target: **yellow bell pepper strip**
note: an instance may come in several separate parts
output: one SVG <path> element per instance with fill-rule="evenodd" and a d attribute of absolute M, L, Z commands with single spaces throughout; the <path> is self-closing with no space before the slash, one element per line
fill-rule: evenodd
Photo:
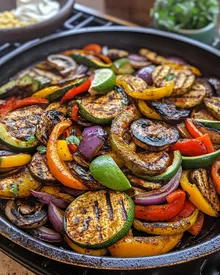
<path fill-rule="evenodd" d="M 182 219 L 178 221 L 170 222 L 155 222 L 151 223 L 147 222 L 143 222 L 137 219 L 135 219 L 133 224 L 134 228 L 140 231 L 142 231 L 149 234 L 156 235 L 175 235 L 184 233 L 187 230 L 192 226 L 194 225 L 197 220 L 199 212 L 199 211 L 200 210 L 196 209 L 195 210 L 191 216 Z"/>
<path fill-rule="evenodd" d="M 75 251 L 80 254 L 84 254 L 94 256 L 103 256 L 107 254 L 108 253 L 107 249 L 104 248 L 100 249 L 90 249 L 81 247 L 72 242 L 67 236 L 64 236 L 64 241 Z"/>
<path fill-rule="evenodd" d="M 174 248 L 179 242 L 181 239 L 183 234 L 178 234 L 180 235 L 164 236 L 142 237 L 135 237 L 127 235 L 119 241 L 113 245 L 109 247 L 108 246 L 108 250 L 113 257 L 141 257 L 157 255 L 163 254 L 168 252 Z"/>
<path fill-rule="evenodd" d="M 202 74 L 199 69 L 198 69 L 195 67 L 190 65 L 186 65 L 180 64 L 170 63 L 170 61 L 166 63 L 168 65 L 174 68 L 174 69 L 183 70 L 191 70 L 192 73 L 197 76 L 201 76 Z"/>
<path fill-rule="evenodd" d="M 71 121 L 62 121 L 55 126 L 50 136 L 47 147 L 47 154 L 48 166 L 50 170 L 54 177 L 64 185 L 68 187 L 73 188 L 79 190 L 87 190 L 87 188 L 81 181 L 74 177 L 66 167 L 65 164 L 60 158 L 57 151 L 57 144 L 59 136 L 71 125 Z"/>
<path fill-rule="evenodd" d="M 69 150 L 68 145 L 66 141 L 67 140 L 58 140 L 57 144 L 57 148 L 58 154 L 61 160 L 66 161 L 72 161 L 73 159 L 73 157 Z"/>
<path fill-rule="evenodd" d="M 0 168 L 6 168 L 17 167 L 25 165 L 30 162 L 31 158 L 32 158 L 31 155 L 27 154 L 25 154 L 21 153 L 21 154 L 6 156 L 1 156 L 0 159 Z"/>
<path fill-rule="evenodd" d="M 174 88 L 174 82 L 169 82 L 167 86 L 156 88 L 158 87 L 147 87 L 143 90 L 144 86 L 139 86 L 139 81 L 141 85 L 142 84 L 140 80 L 136 77 L 130 75 L 128 76 L 118 77 L 116 81 L 116 83 L 122 86 L 127 94 L 132 97 L 134 98 L 146 100 L 155 100 L 160 99 L 165 97 L 169 97 L 172 93 Z"/>
<path fill-rule="evenodd" d="M 137 103 L 140 110 L 142 114 L 149 118 L 155 119 L 158 120 L 162 120 L 162 119 L 161 115 L 157 113 L 154 109 L 150 108 L 144 100 L 137 100 Z"/>
<path fill-rule="evenodd" d="M 200 210 L 204 213 L 210 216 L 218 216 L 217 212 L 212 207 L 205 199 L 195 184 L 190 183 L 189 179 L 189 175 L 190 171 L 188 170 L 184 170 L 186 171 L 183 171 L 180 181 L 181 186 L 184 191 L 188 193 L 189 197 L 189 200 Z"/>
<path fill-rule="evenodd" d="M 41 98 L 45 98 L 49 95 L 60 89 L 60 87 L 58 86 L 52 86 L 44 88 L 37 92 L 32 95 L 32 97 Z"/>
<path fill-rule="evenodd" d="M 40 189 L 40 193 L 41 192 L 47 193 L 59 199 L 63 199 L 63 200 L 68 202 L 71 203 L 74 199 L 75 198 L 70 195 L 66 193 L 62 193 L 60 188 L 56 186 L 44 186 Z"/>

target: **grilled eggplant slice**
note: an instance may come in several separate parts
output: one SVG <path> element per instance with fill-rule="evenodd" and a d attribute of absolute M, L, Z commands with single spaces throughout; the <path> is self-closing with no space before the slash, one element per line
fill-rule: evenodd
<path fill-rule="evenodd" d="M 121 112 L 124 106 L 128 104 L 128 100 L 126 95 L 123 91 L 123 89 L 119 90 L 115 90 L 108 93 L 100 97 L 95 96 L 91 96 L 83 98 L 79 103 L 80 113 L 84 118 L 92 122 L 99 124 L 105 124 L 110 123 L 115 116 Z"/>
<path fill-rule="evenodd" d="M 39 121 L 39 120 L 43 113 L 43 109 L 40 107 L 36 105 L 33 105 L 22 108 L 20 108 L 12 112 L 8 113 L 5 117 L 3 121 L 7 127 L 7 130 L 10 135 L 20 140 L 26 141 L 30 139 L 29 138 L 34 136 L 36 131 L 36 127 Z"/>
<path fill-rule="evenodd" d="M 0 198 L 7 199 L 14 198 L 18 198 L 29 197 L 30 195 L 30 190 L 36 190 L 40 188 L 41 187 L 41 183 L 35 180 L 31 175 L 29 170 L 26 166 L 25 168 L 20 171 L 20 172 L 16 174 L 0 180 Z"/>
<path fill-rule="evenodd" d="M 35 228 L 37 228 L 43 225 L 47 222 L 47 213 L 44 209 L 42 204 L 32 199 L 30 200 L 19 200 L 21 199 L 14 200 L 10 200 L 6 203 L 5 210 L 5 214 L 8 219 L 14 224 L 20 228 L 30 229 Z"/>
<path fill-rule="evenodd" d="M 204 134 L 208 134 L 211 140 L 214 144 L 220 144 L 220 130 L 219 130 L 212 128 L 207 127 L 197 121 L 193 120 L 193 122 L 196 127 L 200 132 Z"/>
<path fill-rule="evenodd" d="M 32 159 L 29 166 L 30 171 L 33 177 L 40 182 L 47 183 L 53 183 L 57 181 L 51 173 L 47 165 L 46 155 L 40 153 L 36 153 L 32 158 Z"/>
<path fill-rule="evenodd" d="M 198 83 L 194 84 L 191 90 L 180 97 L 171 97 L 168 99 L 178 107 L 183 108 L 191 108 L 202 103 L 203 99 L 206 95 L 206 90 L 204 85 Z"/>
<path fill-rule="evenodd" d="M 65 213 L 64 224 L 64 228 L 67 235 L 72 241 L 80 246 L 90 248 L 101 248 L 109 246 L 116 242 L 128 233 L 132 225 L 134 218 L 134 206 L 133 202 L 129 196 L 122 192 L 102 190 L 100 191 L 92 192 L 88 192 L 80 196 L 70 204 Z"/>
<path fill-rule="evenodd" d="M 214 185 L 210 176 L 208 176 L 208 172 L 204 169 L 200 168 L 200 169 L 193 170 L 190 175 L 190 179 L 192 183 L 196 185 L 202 194 L 203 196 L 217 212 L 220 210 L 220 201 L 219 201 L 217 193 L 216 193 Z"/>
<path fill-rule="evenodd" d="M 55 102 L 50 104 L 49 104 L 46 109 L 45 111 L 56 110 L 60 111 L 61 112 L 65 115 L 67 114 L 67 107 L 59 102 Z"/>
<path fill-rule="evenodd" d="M 158 66 L 154 71 L 152 75 L 153 81 L 158 87 L 163 87 L 167 85 L 170 81 L 174 81 L 174 89 L 172 95 L 173 96 L 183 95 L 184 94 L 190 90 L 195 80 L 195 75 L 189 70 L 178 70 L 173 68 L 173 67 L 166 65 L 161 65 L 163 66 Z"/>
<path fill-rule="evenodd" d="M 204 86 L 206 91 L 206 97 L 211 97 L 215 95 L 215 94 L 212 87 L 207 78 L 197 78 L 195 81 L 195 83 L 200 84 Z"/>
<path fill-rule="evenodd" d="M 220 98 L 218 97 L 213 97 L 211 98 L 205 98 L 204 100 L 204 104 L 205 104 L 207 108 L 210 112 L 216 119 L 220 120 Z"/>
<path fill-rule="evenodd" d="M 102 185 L 93 178 L 90 172 L 86 170 L 77 163 L 73 161 L 67 163 L 67 166 L 72 173 L 86 185 L 84 186 L 87 186 L 89 190 L 96 190 L 103 189 L 103 185 Z"/>
<path fill-rule="evenodd" d="M 190 113 L 190 111 L 189 110 L 177 109 L 176 106 L 167 99 L 163 99 L 159 101 L 153 101 L 152 100 L 151 105 L 167 122 L 173 123 L 176 123 L 181 121 L 188 117 Z"/>
<path fill-rule="evenodd" d="M 196 119 L 200 119 L 207 120 L 216 121 L 216 118 L 210 114 L 207 110 L 203 109 L 200 109 L 194 108 L 191 114 L 191 118 Z"/>
<path fill-rule="evenodd" d="M 169 125 L 164 122 L 154 122 L 150 120 L 146 119 L 141 119 L 134 121 L 131 125 L 131 131 L 132 137 L 135 143 L 142 148 L 152 152 L 165 150 L 166 149 L 172 144 L 176 142 L 179 138 L 179 132 L 173 127 Z"/>
<path fill-rule="evenodd" d="M 132 186 L 135 187 L 146 190 L 147 191 L 152 191 L 160 189 L 163 186 L 159 183 L 149 182 L 143 179 L 136 177 L 132 175 L 128 175 L 127 177 L 129 180 Z"/>
<path fill-rule="evenodd" d="M 62 121 L 66 120 L 64 113 L 58 110 L 49 110 L 42 115 L 36 128 L 36 137 L 42 144 L 47 145 L 47 143 L 49 139 L 49 137 L 55 125 Z"/>

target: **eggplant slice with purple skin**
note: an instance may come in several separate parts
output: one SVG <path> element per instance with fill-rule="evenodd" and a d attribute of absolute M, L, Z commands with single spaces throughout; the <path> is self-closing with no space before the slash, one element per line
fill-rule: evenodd
<path fill-rule="evenodd" d="M 42 154 L 38 152 L 33 156 L 31 161 L 29 165 L 29 169 L 33 177 L 37 180 L 43 183 L 53 183 L 57 181 L 51 173 L 47 165 L 46 155 Z"/>
<path fill-rule="evenodd" d="M 170 123 L 176 123 L 180 122 L 186 118 L 189 117 L 190 113 L 190 110 L 182 109 L 177 109 L 177 107 L 167 99 L 163 99 L 159 101 L 151 101 L 151 105 L 155 110 L 157 112 L 164 118 L 164 120 Z"/>
<path fill-rule="evenodd" d="M 159 151 L 166 150 L 169 146 L 178 141 L 179 137 L 179 133 L 176 128 L 169 125 L 164 122 L 154 122 L 150 120 L 146 119 L 138 119 L 131 124 L 131 128 L 130 128 L 133 140 L 138 146 L 151 152 L 155 152 Z"/>
<path fill-rule="evenodd" d="M 5 210 L 5 214 L 8 219 L 14 224 L 20 228 L 30 229 L 31 228 L 36 228 L 40 227 L 46 223 L 47 221 L 47 213 L 44 209 L 42 204 L 32 198 L 27 200 L 23 199 L 10 200 L 6 203 Z"/>

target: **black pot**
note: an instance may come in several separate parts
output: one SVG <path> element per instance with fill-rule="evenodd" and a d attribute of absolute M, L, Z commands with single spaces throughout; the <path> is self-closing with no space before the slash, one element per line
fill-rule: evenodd
<path fill-rule="evenodd" d="M 1 59 L 0 64 L 0 81 L 2 84 L 19 71 L 47 57 L 49 54 L 56 53 L 73 48 L 80 48 L 89 43 L 96 43 L 112 47 L 125 49 L 134 52 L 143 47 L 150 48 L 162 54 L 174 56 L 179 56 L 187 60 L 191 64 L 197 66 L 206 76 L 211 75 L 216 77 L 220 77 L 219 64 L 220 52 L 208 46 L 178 35 L 150 29 L 120 27 L 106 28 L 95 28 L 85 29 L 58 34 L 53 35 L 31 45 L 22 47 Z M 197 238 L 190 237 L 185 234 L 184 238 L 178 248 L 171 252 L 163 255 L 137 258 L 126 258 L 98 257 L 78 254 L 71 251 L 48 244 L 39 241 L 17 228 L 5 219 L 4 215 L 0 213 L 0 230 L 1 234 L 20 245 L 28 249 L 51 259 L 74 265 L 77 265 L 91 268 L 110 269 L 142 269 L 166 266 L 185 262 L 208 255 L 216 251 L 220 250 L 220 219 L 216 218 L 206 217 L 206 221 L 201 235 Z"/>

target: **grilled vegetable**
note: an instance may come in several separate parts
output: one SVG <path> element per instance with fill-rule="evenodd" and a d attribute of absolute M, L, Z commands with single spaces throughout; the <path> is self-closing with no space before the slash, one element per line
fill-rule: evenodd
<path fill-rule="evenodd" d="M 140 110 L 143 115 L 149 118 L 159 120 L 163 120 L 163 119 L 154 109 L 150 108 L 149 104 L 146 101 L 142 100 L 137 100 L 137 103 Z"/>
<path fill-rule="evenodd" d="M 220 161 L 218 158 L 213 164 L 211 169 L 211 173 L 213 181 L 216 191 L 218 194 L 219 196 L 220 194 Z"/>
<path fill-rule="evenodd" d="M 204 100 L 204 104 L 205 104 L 207 108 L 210 112 L 216 119 L 220 120 L 220 98 L 218 97 L 212 97 L 210 98 L 205 98 Z"/>
<path fill-rule="evenodd" d="M 120 58 L 122 59 L 115 60 L 112 65 L 112 70 L 113 70 L 115 74 L 119 75 L 128 74 L 132 74 L 134 71 L 131 64 L 130 60 L 127 58 Z"/>
<path fill-rule="evenodd" d="M 94 248 L 101 248 L 109 246 L 115 243 L 128 233 L 132 225 L 134 217 L 134 206 L 132 201 L 129 196 L 122 192 L 108 191 L 102 190 L 104 191 L 91 192 L 87 192 L 76 199 L 70 204 L 65 213 L 64 226 L 65 231 L 69 238 L 75 243 L 83 247 Z"/>
<path fill-rule="evenodd" d="M 173 150 L 178 150 L 182 153 L 180 154 L 191 156 L 197 156 L 206 154 L 207 152 L 205 145 L 199 140 L 195 139 L 182 139 L 184 140 L 179 139 L 178 142 L 171 146 L 170 148 L 171 152 Z"/>
<path fill-rule="evenodd" d="M 16 80 L 12 80 L 2 86 L 1 88 L 0 86 L 0 99 L 2 99 L 15 94 L 18 92 L 18 89 Z"/>
<path fill-rule="evenodd" d="M 171 123 L 176 123 L 181 121 L 189 116 L 190 112 L 191 111 L 187 110 L 177 109 L 176 106 L 167 99 L 163 99 L 160 101 L 153 101 L 152 100 L 151 105 L 155 110 L 157 112 L 167 121 Z"/>
<path fill-rule="evenodd" d="M 220 202 L 218 198 L 218 196 L 215 190 L 214 185 L 212 181 L 211 177 L 209 177 L 207 172 L 205 169 L 199 168 L 201 169 L 194 170 L 191 172 L 190 177 L 190 182 L 193 184 L 195 184 L 201 193 L 202 195 L 212 207 L 214 209 L 215 209 L 217 213 L 220 209 Z"/>
<path fill-rule="evenodd" d="M 149 234 L 158 235 L 174 235 L 181 234 L 183 233 L 193 225 L 194 225 L 198 217 L 199 211 L 200 210 L 196 209 L 191 216 L 182 219 L 182 220 L 174 222 L 156 222 L 150 223 L 146 222 L 142 222 L 136 219 L 134 219 L 134 226 L 137 230 L 145 232 Z"/>
<path fill-rule="evenodd" d="M 216 144 L 220 144 L 220 130 L 215 129 L 211 128 L 207 127 L 209 126 L 204 126 L 203 123 L 201 123 L 197 121 L 193 120 L 193 122 L 196 128 L 203 134 L 208 134 L 212 142 Z M 220 122 L 218 122 L 216 121 L 215 125 L 219 125 L 220 127 Z"/>
<path fill-rule="evenodd" d="M 3 179 L 0 179 L 0 198 L 6 199 L 15 198 L 21 198 L 30 196 L 30 190 L 35 190 L 41 187 L 41 183 L 35 180 L 31 175 L 28 168 L 26 167 L 23 169 L 18 173 Z"/>
<path fill-rule="evenodd" d="M 152 87 L 147 87 L 147 84 L 140 78 L 131 75 L 128 75 L 124 76 L 118 76 L 116 82 L 116 83 L 120 85 L 124 88 L 126 93 L 131 97 L 139 99 L 148 100 L 155 100 L 170 96 L 173 91 L 174 83 L 172 82 L 167 83 L 167 85 L 163 87 L 158 88 Z"/>
<path fill-rule="evenodd" d="M 34 178 L 40 182 L 43 182 L 54 183 L 56 180 L 49 170 L 47 163 L 46 156 L 40 153 L 36 153 L 32 158 L 29 168 L 31 173 Z"/>
<path fill-rule="evenodd" d="M 218 214 L 216 211 L 207 201 L 202 195 L 201 193 L 195 184 L 191 183 L 189 180 L 190 171 L 186 171 L 188 170 L 184 171 L 183 172 L 180 181 L 181 186 L 184 191 L 187 192 L 190 201 L 200 210 L 206 214 L 210 216 L 218 216 Z"/>
<path fill-rule="evenodd" d="M 212 120 L 199 119 L 195 119 L 195 122 L 197 122 L 205 126 L 206 127 L 208 127 L 212 129 L 220 130 L 220 121 Z"/>
<path fill-rule="evenodd" d="M 60 72 L 60 74 L 64 75 L 64 76 L 69 74 L 76 69 L 76 63 L 70 57 L 63 55 L 59 54 L 55 54 L 53 55 L 49 55 L 47 59 L 50 65 L 51 66 L 56 69 Z"/>
<path fill-rule="evenodd" d="M 51 81 L 51 80 L 45 77 L 41 76 L 38 76 L 34 78 L 32 82 L 32 92 L 34 93 L 50 85 Z"/>
<path fill-rule="evenodd" d="M 169 100 L 178 107 L 183 108 L 191 108 L 202 103 L 203 99 L 204 98 L 206 94 L 206 90 L 203 84 L 195 83 L 190 91 L 186 93 L 180 97 L 170 97 Z"/>
<path fill-rule="evenodd" d="M 64 113 L 58 110 L 49 110 L 40 117 L 42 118 L 40 118 L 36 128 L 36 137 L 42 144 L 47 145 L 48 140 L 51 133 L 55 125 L 62 121 L 66 120 Z"/>
<path fill-rule="evenodd" d="M 207 120 L 216 121 L 216 118 L 211 115 L 208 111 L 204 109 L 200 109 L 194 108 L 191 114 L 191 118 L 196 119 L 200 119 Z"/>
<path fill-rule="evenodd" d="M 162 185 L 160 184 L 162 183 L 151 182 L 144 180 L 140 178 L 136 177 L 132 175 L 128 175 L 127 177 L 129 180 L 132 186 L 135 187 L 140 188 L 147 191 L 154 191 L 160 189 Z"/>
<path fill-rule="evenodd" d="M 5 214 L 8 219 L 14 224 L 20 228 L 23 228 L 28 229 L 41 227 L 43 225 L 47 222 L 47 214 L 45 210 L 44 209 L 42 204 L 32 199 L 33 200 L 22 200 L 19 199 L 15 200 L 10 200 L 6 203 L 5 210 Z"/>
<path fill-rule="evenodd" d="M 70 56 L 79 64 L 81 64 L 91 68 L 99 69 L 100 68 L 110 68 L 112 64 L 111 63 L 107 64 L 90 55 L 91 56 L 84 55 L 86 54 L 79 53 L 75 53 Z"/>
<path fill-rule="evenodd" d="M 163 122 L 152 122 L 151 120 L 143 119 L 138 119 L 131 124 L 131 131 L 132 137 L 135 143 L 139 146 L 149 151 L 161 151 L 166 149 L 172 144 L 178 141 L 179 135 L 178 131 L 173 127 Z"/>
<path fill-rule="evenodd" d="M 126 236 L 122 239 L 110 247 L 108 247 L 108 249 L 111 255 L 115 257 L 143 257 L 163 254 L 168 252 L 174 248 L 179 242 L 182 237 L 182 234 L 178 234 L 180 235 L 164 236 L 144 237 L 140 237 Z"/>
<path fill-rule="evenodd" d="M 118 59 L 127 57 L 130 54 L 127 51 L 119 49 L 107 49 L 107 53 L 106 53 L 111 60 L 113 60 L 113 61 Z"/>
<path fill-rule="evenodd" d="M 188 169 L 192 169 L 203 168 L 211 166 L 214 161 L 219 157 L 220 157 L 220 150 L 218 150 L 218 151 L 200 156 L 192 157 L 183 156 L 182 159 L 182 164 L 183 168 Z"/>
<path fill-rule="evenodd" d="M 60 243 L 63 239 L 61 234 L 51 229 L 44 226 L 42 226 L 36 229 L 33 229 L 29 230 L 29 233 L 36 238 L 42 241 L 48 242 L 51 243 Z"/>
<path fill-rule="evenodd" d="M 95 96 L 91 96 L 83 98 L 79 103 L 79 107 L 80 113 L 84 118 L 92 122 L 94 122 L 100 124 L 105 124 L 111 122 L 114 117 L 120 113 L 125 105 L 127 105 L 127 99 L 126 95 L 122 92 L 119 92 L 114 90 L 100 97 Z"/>
<path fill-rule="evenodd" d="M 96 158 L 91 162 L 90 167 L 90 171 L 94 178 L 103 185 L 113 190 L 124 191 L 128 190 L 131 186 L 127 178 L 126 177 L 115 162 L 110 155 L 104 155 Z"/>
<path fill-rule="evenodd" d="M 128 58 L 130 62 L 130 63 L 134 69 L 138 69 L 143 68 L 152 64 L 148 61 L 147 60 L 146 58 L 137 54 L 130 54 L 128 57 Z"/>
<path fill-rule="evenodd" d="M 127 129 L 130 124 L 134 119 L 138 118 L 137 110 L 134 105 L 128 107 L 116 117 L 112 123 L 110 136 L 111 140 L 111 144 L 113 149 L 120 157 L 123 161 L 126 166 L 135 174 L 140 175 L 140 174 L 145 175 L 153 176 L 162 173 L 166 168 L 167 164 L 169 160 L 168 154 L 164 152 L 147 154 L 143 156 L 137 154 L 130 149 L 128 144 L 124 141 L 123 137 Z"/>
<path fill-rule="evenodd" d="M 68 168 L 73 175 L 81 181 L 82 181 L 85 186 L 89 188 L 88 189 L 92 190 L 96 190 L 103 189 L 103 186 L 93 178 L 92 174 L 86 169 L 85 169 L 82 167 L 77 163 L 73 161 L 72 162 L 68 162 L 67 165 Z"/>
<path fill-rule="evenodd" d="M 195 75 L 189 70 L 178 70 L 173 68 L 173 67 L 166 65 L 161 65 L 163 66 L 158 66 L 154 71 L 152 75 L 153 81 L 158 87 L 163 87 L 167 85 L 168 85 L 171 80 L 174 81 L 174 88 L 172 94 L 174 96 L 182 95 L 189 91 L 192 87 L 195 80 Z"/>
<path fill-rule="evenodd" d="M 187 130 L 184 122 L 180 122 L 182 123 L 176 125 L 177 130 L 178 130 L 181 137 L 184 138 L 191 139 L 192 137 L 190 134 Z"/>
<path fill-rule="evenodd" d="M 140 69 L 134 73 L 134 76 L 138 77 L 144 80 L 147 84 L 147 85 L 151 86 L 153 85 L 152 74 L 156 67 L 153 65 L 148 66 L 150 65 L 147 66 Z"/>
<path fill-rule="evenodd" d="M 25 165 L 30 162 L 31 158 L 31 155 L 27 154 L 15 154 L 11 152 L 5 151 L 0 151 L 0 171 L 4 168 L 13 168 Z"/>
<path fill-rule="evenodd" d="M 40 190 L 40 192 L 43 192 L 53 196 L 58 199 L 65 201 L 67 204 L 67 205 L 73 201 L 74 199 L 75 198 L 71 195 L 67 193 L 62 189 L 64 187 L 62 186 L 43 186 Z M 57 207 L 59 207 L 58 205 Z"/>
<path fill-rule="evenodd" d="M 19 79 L 18 83 L 18 87 L 21 89 L 23 89 L 30 88 L 32 84 L 33 80 L 31 76 L 27 74 L 25 75 Z"/>

